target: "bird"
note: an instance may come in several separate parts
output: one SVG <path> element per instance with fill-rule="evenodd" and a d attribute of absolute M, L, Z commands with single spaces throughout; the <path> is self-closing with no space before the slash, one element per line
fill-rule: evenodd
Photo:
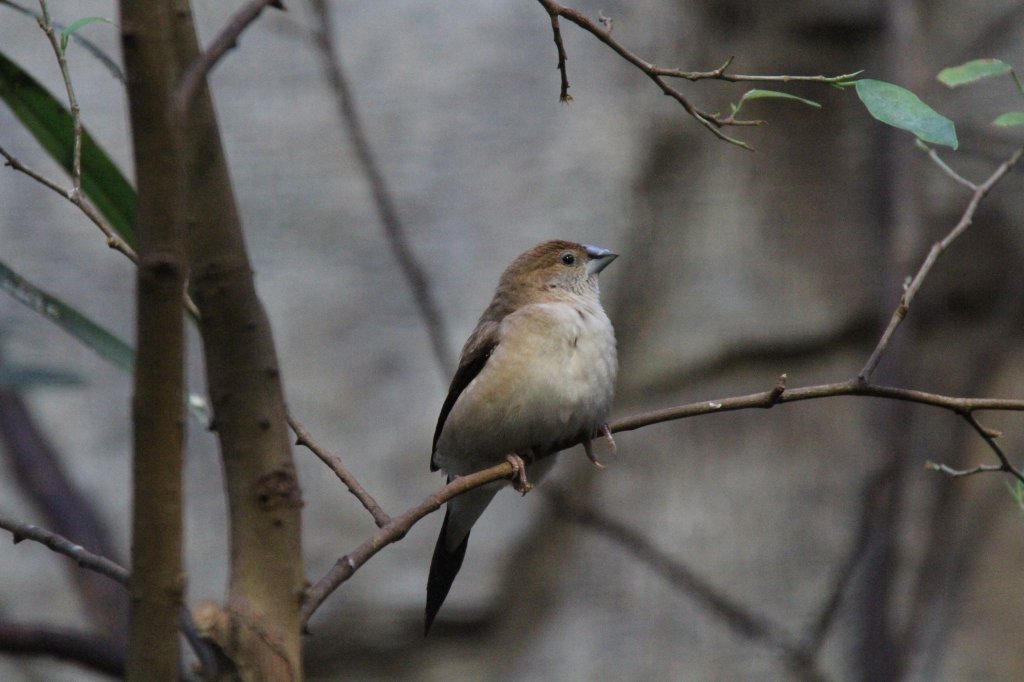
<path fill-rule="evenodd" d="M 614 453 L 615 447 L 608 424 L 618 364 L 614 329 L 599 300 L 598 274 L 619 256 L 606 248 L 562 240 L 550 240 L 537 245 L 516 258 L 502 273 L 493 297 L 463 347 L 461 357 L 436 423 L 430 461 L 430 471 L 444 470 L 449 480 L 508 461 L 513 465 L 513 486 L 524 495 L 532 486 L 526 474 L 538 482 L 555 462 L 552 454 L 581 442 L 591 462 L 601 467 L 592 450 L 591 440 L 602 433 Z M 511 481 L 506 479 L 481 486 L 449 500 L 429 570 L 425 616 L 425 636 L 429 631 L 462 565 L 472 527 L 497 492 Z"/>

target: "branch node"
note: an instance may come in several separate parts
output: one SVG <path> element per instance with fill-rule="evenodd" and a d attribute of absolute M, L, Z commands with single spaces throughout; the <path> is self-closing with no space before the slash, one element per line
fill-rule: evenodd
<path fill-rule="evenodd" d="M 766 407 L 767 408 L 774 406 L 779 400 L 786 389 L 787 375 L 788 374 L 784 373 L 778 377 L 774 386 L 771 390 L 768 396 Z"/>

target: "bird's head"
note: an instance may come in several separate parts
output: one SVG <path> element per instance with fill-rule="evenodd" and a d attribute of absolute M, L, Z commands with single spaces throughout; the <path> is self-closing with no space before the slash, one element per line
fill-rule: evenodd
<path fill-rule="evenodd" d="M 499 284 L 499 292 L 504 291 L 511 300 L 513 307 L 554 295 L 559 298 L 565 295 L 598 296 L 597 276 L 618 255 L 604 248 L 560 240 L 552 240 L 540 244 L 521 255 L 504 271 Z"/>

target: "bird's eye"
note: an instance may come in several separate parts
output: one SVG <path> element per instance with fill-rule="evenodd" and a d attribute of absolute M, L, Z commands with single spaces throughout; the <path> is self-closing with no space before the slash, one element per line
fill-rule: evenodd
<path fill-rule="evenodd" d="M 563 264 L 569 266 L 573 266 L 576 262 L 576 255 L 570 252 L 566 252 L 561 255 L 560 259 Z"/>

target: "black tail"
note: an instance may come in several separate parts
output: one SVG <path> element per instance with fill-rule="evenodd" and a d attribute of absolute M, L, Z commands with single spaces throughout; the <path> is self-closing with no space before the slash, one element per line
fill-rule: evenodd
<path fill-rule="evenodd" d="M 444 521 L 436 544 L 431 563 L 427 585 L 427 596 L 425 612 L 425 636 L 428 634 L 436 616 L 449 592 L 455 578 L 461 568 L 468 544 L 468 534 L 454 551 L 450 551 L 446 548 L 445 543 L 451 507 L 447 506 Z"/>

